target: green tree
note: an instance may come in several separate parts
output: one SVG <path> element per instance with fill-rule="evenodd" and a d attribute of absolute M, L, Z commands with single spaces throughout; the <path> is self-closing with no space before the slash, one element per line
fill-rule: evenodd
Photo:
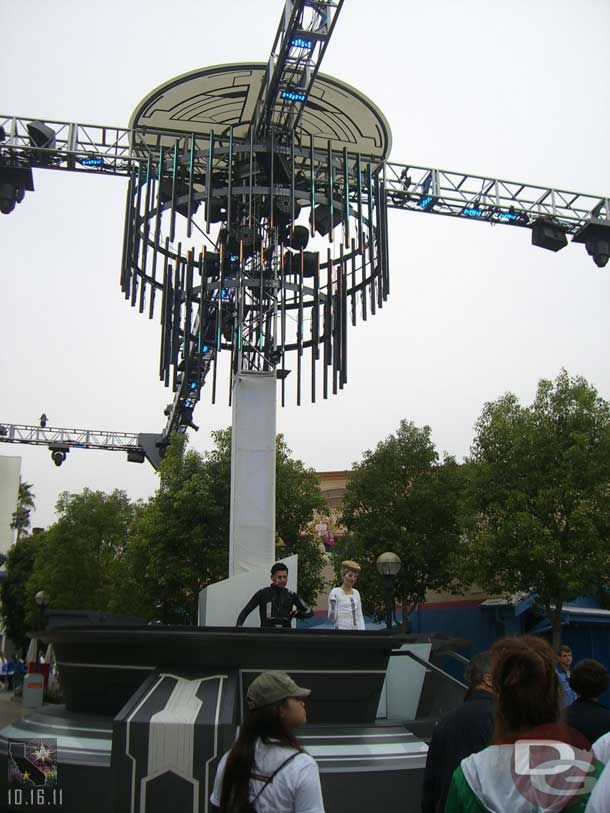
<path fill-rule="evenodd" d="M 512 393 L 485 405 L 477 424 L 472 449 L 465 526 L 467 533 L 468 569 L 474 580 L 489 591 L 503 594 L 534 593 L 551 624 L 554 647 L 558 647 L 561 635 L 561 614 L 564 603 L 580 595 L 595 594 L 610 583 L 610 407 L 582 377 L 571 378 L 564 369 L 555 381 L 540 380 L 533 405 L 522 407 Z"/>
<path fill-rule="evenodd" d="M 116 490 L 109 494 L 85 489 L 79 494 L 61 493 L 56 506 L 59 519 L 45 531 L 37 545 L 33 571 L 27 585 L 27 592 L 30 597 L 40 590 L 45 590 L 50 595 L 50 606 L 65 609 L 92 609 L 100 611 L 110 611 L 115 580 L 121 578 L 122 558 L 128 546 L 136 511 L 124 492 Z M 31 623 L 36 620 L 30 616 Z"/>
<path fill-rule="evenodd" d="M 35 506 L 35 498 L 32 492 L 33 485 L 20 479 L 18 495 L 17 509 L 12 515 L 12 519 L 10 527 L 17 530 L 17 541 L 20 540 L 30 527 L 30 519 L 31 511 Z"/>
<path fill-rule="evenodd" d="M 126 556 L 128 574 L 115 594 L 114 609 L 122 611 L 136 611 L 168 623 L 195 622 L 200 589 L 227 577 L 228 569 L 231 468 L 231 429 L 212 432 L 214 446 L 203 455 L 185 448 L 185 436 L 174 436 L 159 470 L 160 486 L 138 519 L 135 537 Z M 317 541 L 304 531 L 314 511 L 324 505 L 315 473 L 293 458 L 281 435 L 277 439 L 276 502 L 277 557 L 299 553 L 299 590 L 305 601 L 312 602 L 324 584 L 320 574 L 325 561 Z"/>
<path fill-rule="evenodd" d="M 399 555 L 403 564 L 395 582 L 395 598 L 402 604 L 404 630 L 409 613 L 425 600 L 426 590 L 446 588 L 455 581 L 453 558 L 459 546 L 458 510 L 462 479 L 460 468 L 452 457 L 446 456 L 441 463 L 432 440 L 430 427 L 417 428 L 413 423 L 402 420 L 396 433 L 378 444 L 374 451 L 365 451 L 362 462 L 355 464 L 347 486 L 342 515 L 348 538 L 338 546 L 333 556 L 338 575 L 341 558 L 353 558 L 363 566 L 359 584 L 367 611 L 376 611 L 383 606 L 383 584 L 375 566 L 376 558 L 385 551 L 391 551 Z"/>
<path fill-rule="evenodd" d="M 205 457 L 194 451 L 185 449 L 186 437 L 174 435 L 159 469 L 159 488 L 143 509 L 138 519 L 133 541 L 124 558 L 128 574 L 114 592 L 113 607 L 116 611 L 139 612 L 147 618 L 157 618 L 164 623 L 190 623 L 195 622 L 200 589 L 227 576 L 229 526 L 228 493 L 230 486 L 230 472 L 225 465 L 221 444 Z"/>
<path fill-rule="evenodd" d="M 6 573 L 6 580 L 0 585 L 0 612 L 7 637 L 12 641 L 18 649 L 24 649 L 28 642 L 27 634 L 26 609 L 32 617 L 35 607 L 32 596 L 26 592 L 26 587 L 33 570 L 37 549 L 43 538 L 43 534 L 36 534 L 18 539 L 8 552 L 5 565 Z"/>

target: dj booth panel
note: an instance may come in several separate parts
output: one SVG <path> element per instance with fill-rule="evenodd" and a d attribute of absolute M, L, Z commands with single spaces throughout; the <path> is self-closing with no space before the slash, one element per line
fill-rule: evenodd
<path fill-rule="evenodd" d="M 278 669 L 290 673 L 296 681 L 312 689 L 309 717 L 311 722 L 374 722 L 391 650 L 403 643 L 400 636 L 368 631 L 266 630 L 234 628 L 207 628 L 152 626 L 115 627 L 84 625 L 49 629 L 43 638 L 54 645 L 67 710 L 116 716 L 148 677 L 157 671 L 175 672 L 177 666 L 197 676 L 236 670 L 242 681 L 242 699 L 249 683 L 261 670 Z"/>

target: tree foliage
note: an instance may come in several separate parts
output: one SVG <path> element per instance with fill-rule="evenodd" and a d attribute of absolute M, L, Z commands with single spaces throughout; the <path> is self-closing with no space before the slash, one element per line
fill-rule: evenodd
<path fill-rule="evenodd" d="M 124 558 L 125 569 L 121 585 L 115 592 L 112 606 L 115 611 L 136 613 L 148 618 L 157 618 L 165 623 L 196 623 L 199 590 L 228 576 L 231 468 L 231 429 L 212 432 L 214 447 L 203 455 L 185 448 L 186 438 L 174 436 L 161 466 L 159 488 L 139 516 L 131 545 Z M 277 440 L 276 499 L 276 526 L 279 557 L 299 553 L 299 590 L 306 601 L 312 602 L 324 585 L 320 575 L 324 560 L 317 541 L 302 533 L 314 510 L 323 505 L 316 474 L 293 457 L 280 434 Z"/>
<path fill-rule="evenodd" d="M 12 515 L 10 527 L 17 530 L 17 541 L 20 540 L 30 527 L 30 515 L 35 506 L 35 498 L 32 492 L 33 485 L 20 479 L 17 506 L 16 510 Z"/>
<path fill-rule="evenodd" d="M 43 533 L 37 545 L 33 570 L 27 585 L 27 591 L 30 597 L 40 590 L 45 590 L 50 595 L 50 606 L 69 610 L 78 609 L 111 610 L 114 586 L 122 577 L 122 559 L 129 545 L 138 508 L 131 503 L 124 492 L 116 490 L 109 494 L 85 489 L 79 494 L 61 493 L 56 506 L 59 519 Z M 36 622 L 30 609 L 29 623 Z"/>
<path fill-rule="evenodd" d="M 486 404 L 478 421 L 472 450 L 465 524 L 467 529 L 469 571 L 476 581 L 492 593 L 535 593 L 552 626 L 554 646 L 559 644 L 562 605 L 578 596 L 597 593 L 602 585 L 610 585 L 610 406 L 582 377 L 571 378 L 564 369 L 555 381 L 540 380 L 533 405 L 522 407 L 514 395 L 508 394 L 494 402 Z"/>
<path fill-rule="evenodd" d="M 32 615 L 35 610 L 32 595 L 27 593 L 26 589 L 27 583 L 32 573 L 37 550 L 42 540 L 42 534 L 37 534 L 18 539 L 8 552 L 5 566 L 7 577 L 0 587 L 0 613 L 4 626 L 6 635 L 15 645 L 19 649 L 24 649 L 28 641 L 26 633 L 28 628 L 26 624 L 26 609 Z"/>
<path fill-rule="evenodd" d="M 396 433 L 379 443 L 374 451 L 366 451 L 360 464 L 355 464 L 347 486 L 342 516 L 347 535 L 334 554 L 337 572 L 342 558 L 353 558 L 363 566 L 360 588 L 367 611 L 376 610 L 383 606 L 383 586 L 374 563 L 382 552 L 391 551 L 399 555 L 403 564 L 395 582 L 395 597 L 402 605 L 405 620 L 410 611 L 424 601 L 427 590 L 445 588 L 455 580 L 452 559 L 459 545 L 458 508 L 462 479 L 460 469 L 453 458 L 446 456 L 441 463 L 432 440 L 429 426 L 419 428 L 403 419 Z"/>

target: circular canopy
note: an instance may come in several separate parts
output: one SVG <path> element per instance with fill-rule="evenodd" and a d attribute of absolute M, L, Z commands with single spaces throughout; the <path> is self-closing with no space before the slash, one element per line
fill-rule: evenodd
<path fill-rule="evenodd" d="M 148 94 L 137 106 L 130 120 L 130 128 L 148 128 L 193 134 L 207 134 L 212 128 L 217 135 L 227 133 L 231 127 L 235 138 L 246 138 L 266 67 L 265 63 L 245 63 L 210 67 L 193 71 L 171 79 Z M 388 123 L 380 109 L 366 96 L 347 84 L 329 76 L 318 74 L 308 98 L 296 134 L 313 136 L 315 149 L 323 149 L 331 139 L 334 149 L 347 148 L 350 153 L 359 153 L 381 160 L 388 157 L 391 146 L 391 133 Z"/>

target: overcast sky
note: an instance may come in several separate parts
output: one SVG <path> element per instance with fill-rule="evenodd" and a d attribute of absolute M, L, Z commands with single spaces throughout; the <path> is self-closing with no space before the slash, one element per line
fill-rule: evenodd
<path fill-rule="evenodd" d="M 278 410 L 278 427 L 297 456 L 319 470 L 345 469 L 406 419 L 431 426 L 436 445 L 461 459 L 469 450 L 475 422 L 484 403 L 512 390 L 528 404 L 541 377 L 555 378 L 562 367 L 587 379 L 610 400 L 610 267 L 600 271 L 579 244 L 555 254 L 531 246 L 527 230 L 413 213 L 390 213 L 391 296 L 382 312 L 350 333 L 350 380 L 343 392 L 324 403 Z M 608 92 L 610 5 L 606 0 L 463 1 L 346 0 L 321 70 L 359 88 L 381 107 L 393 132 L 392 160 L 529 182 L 598 195 L 610 195 L 610 96 Z M 119 291 L 119 273 L 126 181 L 40 170 L 35 173 L 35 189 L 11 215 L 0 217 L 0 423 L 35 423 L 44 410 L 52 426 L 130 431 L 161 431 L 165 420 L 161 412 L 172 396 L 157 382 L 159 327 L 130 308 Z M 183 72 L 211 64 L 267 60 L 283 3 L 191 0 L 109 0 L 101 7 L 71 0 L 0 2 L 0 28 L 5 34 L 0 52 L 0 113 L 126 127 L 133 108 L 154 87 Z M 56 498 L 62 490 L 122 488 L 134 499 L 151 495 L 157 479 L 149 465 L 128 464 L 123 453 L 73 450 L 62 468 L 54 467 L 47 448 L 1 445 L 0 454 L 23 456 L 22 477 L 33 483 L 37 506 L 33 525 L 52 523 Z M 230 411 L 225 404 L 199 404 L 195 419 L 202 429 L 190 441 L 198 451 L 210 447 L 210 430 L 230 424 Z"/>

